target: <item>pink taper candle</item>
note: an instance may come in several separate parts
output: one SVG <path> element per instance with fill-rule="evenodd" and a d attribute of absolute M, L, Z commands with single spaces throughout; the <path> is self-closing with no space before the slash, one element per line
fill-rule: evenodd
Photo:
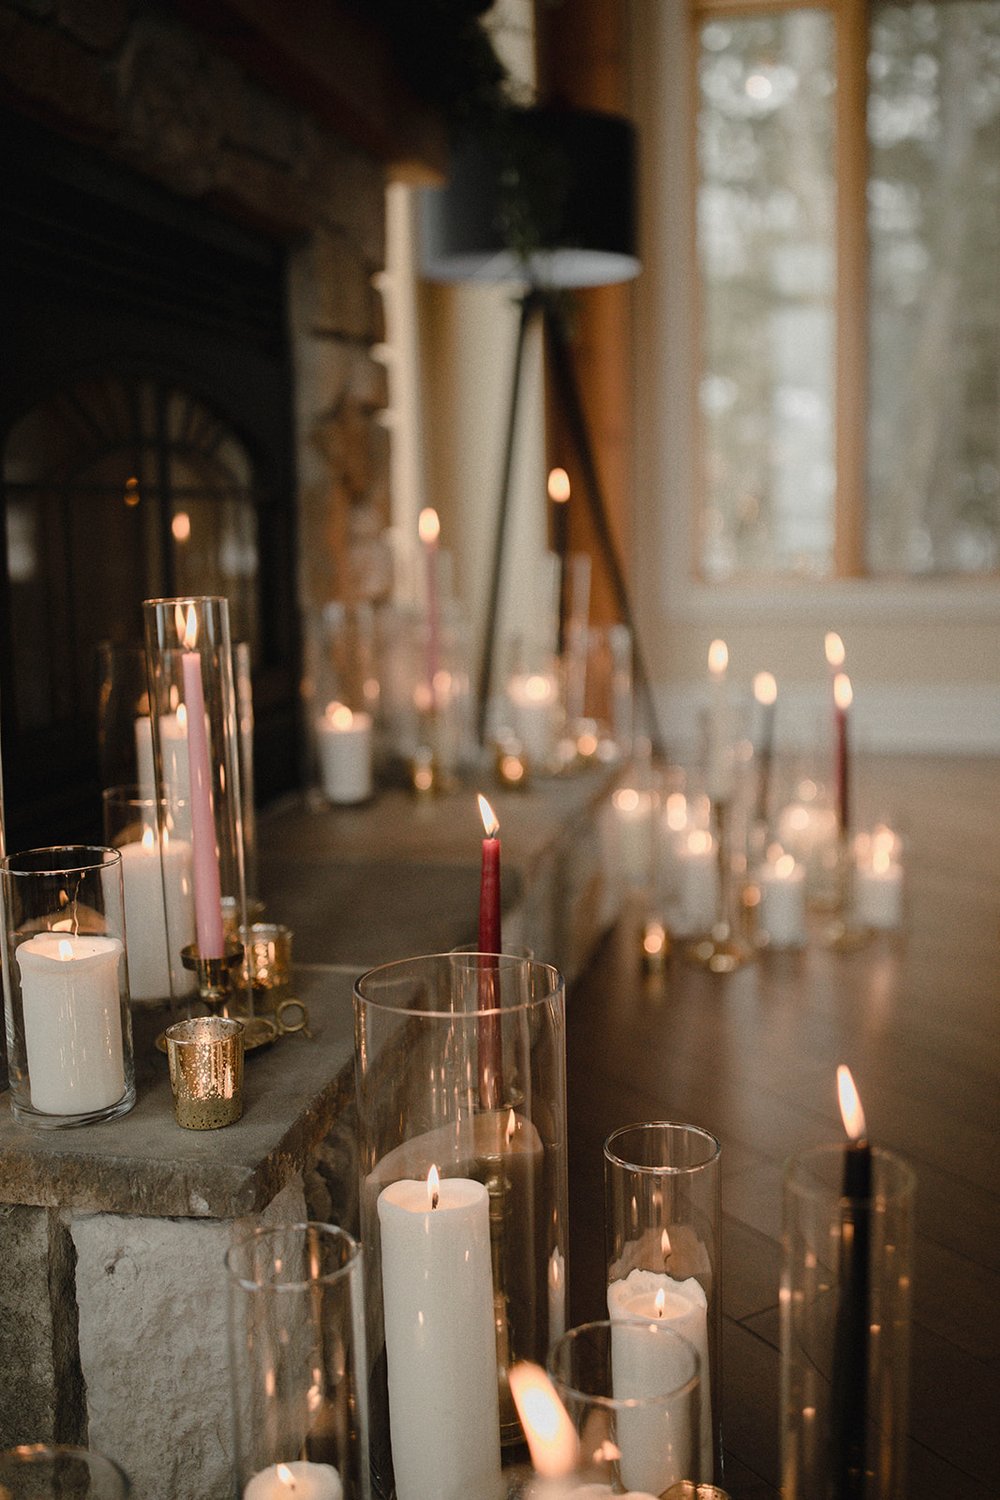
<path fill-rule="evenodd" d="M 225 954 L 225 944 L 222 917 L 219 859 L 212 799 L 212 785 L 200 656 L 194 648 L 197 638 L 197 621 L 194 606 L 189 604 L 185 622 L 178 604 L 178 630 L 183 644 L 182 669 L 186 712 L 192 829 L 194 893 L 197 943 L 201 958 L 220 958 Z"/>

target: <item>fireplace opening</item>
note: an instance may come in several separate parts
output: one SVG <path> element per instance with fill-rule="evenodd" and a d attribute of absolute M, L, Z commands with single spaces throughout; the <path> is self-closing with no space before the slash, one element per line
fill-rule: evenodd
<path fill-rule="evenodd" d="M 287 330 L 285 247 L 16 118 L 0 122 L 4 210 L 0 232 L 0 322 L 4 369 L 0 414 L 3 564 L 0 568 L 0 691 L 9 847 L 99 837 L 100 787 L 96 726 L 98 642 L 140 640 L 142 599 L 177 593 L 219 593 L 229 598 L 233 639 L 248 642 L 254 667 L 256 782 L 263 801 L 297 783 L 298 626 L 295 603 L 292 396 Z"/>

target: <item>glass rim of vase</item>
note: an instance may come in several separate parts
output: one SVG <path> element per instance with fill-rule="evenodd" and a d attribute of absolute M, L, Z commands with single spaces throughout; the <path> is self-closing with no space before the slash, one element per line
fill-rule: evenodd
<path fill-rule="evenodd" d="M 45 845 L 14 852 L 0 859 L 0 871 L 11 876 L 51 876 L 81 873 L 113 868 L 121 865 L 121 850 L 105 845 L 83 844 L 66 844 L 62 845 Z M 34 856 L 55 856 L 61 854 L 74 855 L 79 857 L 59 863 L 42 864 L 21 868 L 14 862 Z M 100 858 L 79 858 L 83 855 L 96 855 Z"/>
<path fill-rule="evenodd" d="M 96 1465 L 112 1472 L 121 1484 L 123 1496 L 131 1495 L 133 1489 L 132 1482 L 124 1469 L 113 1459 L 101 1452 L 78 1444 L 38 1442 L 29 1444 L 17 1444 L 0 1450 L 0 1468 L 8 1458 L 30 1465 L 60 1459 L 79 1459 L 93 1466 L 95 1460 Z"/>
<path fill-rule="evenodd" d="M 840 1143 L 829 1142 L 803 1148 L 787 1157 L 782 1170 L 782 1183 L 787 1191 L 802 1197 L 842 1197 L 840 1184 L 845 1153 L 852 1143 L 846 1138 Z M 891 1148 L 870 1143 L 873 1165 L 882 1169 L 873 1183 L 870 1200 L 873 1207 L 903 1202 L 914 1195 L 917 1179 L 916 1171 L 905 1158 Z"/>
<path fill-rule="evenodd" d="M 721 1153 L 721 1143 L 715 1135 L 703 1127 L 680 1121 L 650 1121 L 635 1123 L 618 1127 L 607 1136 L 603 1148 L 606 1161 L 628 1171 L 640 1172 L 645 1174 L 669 1176 L 673 1175 L 686 1176 L 705 1170 L 719 1160 Z M 663 1163 L 640 1163 L 620 1154 L 611 1147 L 620 1138 L 633 1133 L 654 1131 L 682 1132 L 689 1138 L 693 1137 L 704 1142 L 708 1151 L 703 1159 L 685 1164 Z"/>
<path fill-rule="evenodd" d="M 700 1360 L 697 1349 L 689 1339 L 667 1324 L 644 1319 L 622 1318 L 592 1320 L 568 1329 L 553 1342 L 546 1360 L 546 1369 L 556 1386 L 593 1406 L 618 1410 L 639 1410 L 660 1405 L 666 1400 L 688 1396 L 701 1384 Z M 612 1333 L 615 1329 L 631 1330 L 642 1337 L 648 1337 L 650 1329 L 654 1330 L 654 1337 L 664 1338 L 682 1350 L 689 1360 L 692 1371 L 681 1382 L 661 1392 L 646 1394 L 640 1397 L 619 1397 L 588 1392 L 566 1380 L 555 1368 L 556 1351 L 572 1346 L 585 1336 L 598 1331 Z"/>
<path fill-rule="evenodd" d="M 297 1220 L 276 1224 L 259 1226 L 233 1243 L 223 1259 L 231 1284 L 251 1293 L 299 1294 L 317 1286 L 332 1286 L 341 1281 L 348 1279 L 354 1267 L 361 1265 L 362 1245 L 350 1232 L 337 1225 L 317 1220 Z M 339 1243 L 345 1251 L 343 1263 L 322 1274 L 295 1280 L 262 1280 L 241 1274 L 236 1265 L 236 1258 L 253 1246 L 292 1232 L 308 1230 L 321 1231 L 325 1243 Z"/>
<path fill-rule="evenodd" d="M 502 1015 L 531 1010 L 549 1003 L 554 995 L 565 989 L 565 977 L 554 965 L 508 953 L 467 952 L 450 951 L 409 957 L 369 968 L 356 979 L 353 989 L 355 999 L 384 1013 L 450 1020 L 491 1015 Z M 441 1009 L 394 1003 L 377 995 L 365 994 L 361 986 L 377 975 L 391 984 L 393 971 L 398 971 L 401 980 L 408 967 L 421 963 L 436 963 L 452 965 L 462 961 L 472 970 L 472 960 L 487 959 L 486 967 L 502 973 L 525 967 L 547 973 L 552 978 L 549 986 L 541 993 L 503 1003 L 480 1007 L 467 1011 L 457 1011 L 453 1008 Z"/>
<path fill-rule="evenodd" d="M 216 594 L 182 594 L 182 595 L 148 598 L 143 600 L 143 606 L 162 606 L 178 604 L 224 604 L 229 605 L 227 596 Z"/>

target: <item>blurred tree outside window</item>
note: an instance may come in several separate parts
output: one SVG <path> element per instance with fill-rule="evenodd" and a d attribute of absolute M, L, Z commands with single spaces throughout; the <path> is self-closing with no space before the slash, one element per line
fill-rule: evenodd
<path fill-rule="evenodd" d="M 846 572 L 888 576 L 996 574 L 1000 569 L 1000 0 L 931 0 L 867 6 L 868 24 L 838 31 L 858 0 L 828 0 L 799 8 L 751 0 L 693 0 L 697 56 L 697 223 L 700 323 L 699 399 L 701 498 L 697 567 L 708 581 L 747 576 L 822 579 Z M 867 264 L 845 298 L 845 279 L 838 275 L 838 213 L 851 212 L 844 162 L 862 163 L 867 203 Z M 867 81 L 867 97 L 855 120 L 845 116 L 849 69 Z M 854 369 L 837 350 L 853 319 L 867 356 Z M 848 420 L 851 381 L 866 391 L 862 422 Z M 858 541 L 849 565 L 837 537 L 848 528 Z M 852 447 L 861 484 L 850 480 Z"/>

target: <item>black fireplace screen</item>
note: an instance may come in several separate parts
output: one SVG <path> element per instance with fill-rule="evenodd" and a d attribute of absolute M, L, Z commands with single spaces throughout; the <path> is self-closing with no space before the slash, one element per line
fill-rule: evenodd
<path fill-rule="evenodd" d="M 266 798 L 296 781 L 297 635 L 294 604 L 291 395 L 286 328 L 284 255 L 280 247 L 18 122 L 0 133 L 3 207 L 0 217 L 0 301 L 3 377 L 0 405 L 4 565 L 0 572 L 0 687 L 9 843 L 59 842 L 99 834 L 99 787 L 96 732 L 96 648 L 100 640 L 140 640 L 142 598 L 167 593 L 222 594 L 229 598 L 233 639 L 249 642 L 254 670 L 258 787 Z"/>

